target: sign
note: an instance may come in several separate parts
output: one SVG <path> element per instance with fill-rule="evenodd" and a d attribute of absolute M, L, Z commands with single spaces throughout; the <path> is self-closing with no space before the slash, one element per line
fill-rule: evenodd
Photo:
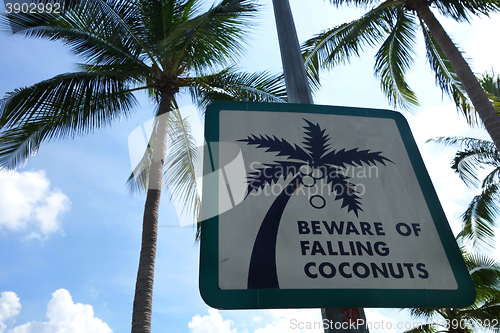
<path fill-rule="evenodd" d="M 206 303 L 213 307 L 227 309 L 331 307 L 466 307 L 475 299 L 475 290 L 406 120 L 401 114 L 394 111 L 313 105 L 225 102 L 212 104 L 206 111 L 206 137 L 208 150 L 204 157 L 204 172 L 203 197 L 200 270 L 200 292 Z"/>

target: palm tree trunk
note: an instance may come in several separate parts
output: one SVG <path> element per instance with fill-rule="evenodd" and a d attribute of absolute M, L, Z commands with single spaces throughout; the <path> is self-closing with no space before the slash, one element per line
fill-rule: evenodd
<path fill-rule="evenodd" d="M 267 213 L 262 223 L 256 238 L 252 252 L 249 269 L 248 282 L 248 289 L 279 289 L 279 284 L 277 276 L 276 257 L 276 252 L 277 236 L 282 215 L 290 198 L 301 183 L 302 176 L 299 174 L 285 187 L 274 201 Z"/>
<path fill-rule="evenodd" d="M 160 91 L 161 98 L 159 107 L 158 118 L 158 128 L 155 137 L 152 162 L 150 167 L 147 193 L 143 219 L 142 243 L 134 299 L 132 321 L 132 333 L 151 333 L 151 328 L 152 303 L 153 295 L 154 269 L 156 252 L 158 221 L 158 213 L 162 184 L 162 179 L 163 167 L 166 154 L 168 121 L 172 96 L 170 92 L 164 92 Z"/>
<path fill-rule="evenodd" d="M 500 151 L 500 117 L 485 93 L 474 74 L 460 52 L 429 8 L 428 3 L 424 0 L 414 0 L 410 3 L 416 11 L 418 16 L 424 21 L 435 40 L 450 62 L 462 84 L 474 107 L 478 113 L 485 127 L 499 151 Z"/>

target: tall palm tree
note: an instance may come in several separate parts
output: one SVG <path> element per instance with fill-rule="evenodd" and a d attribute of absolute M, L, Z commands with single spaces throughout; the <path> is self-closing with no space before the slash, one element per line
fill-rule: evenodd
<path fill-rule="evenodd" d="M 382 90 L 393 105 L 408 109 L 418 104 L 417 97 L 408 84 L 405 77 L 413 62 L 415 42 L 418 28 L 422 31 L 425 43 L 427 60 L 435 74 L 437 85 L 454 100 L 457 106 L 471 122 L 475 121 L 473 106 L 483 123 L 497 148 L 500 148 L 500 117 L 484 92 L 460 51 L 452 41 L 430 8 L 434 8 L 442 15 L 460 22 L 469 20 L 470 15 L 478 16 L 500 11 L 500 2 L 496 0 L 481 0 L 477 1 L 461 0 L 329 0 L 334 6 L 351 5 L 365 8 L 373 7 L 359 19 L 330 28 L 310 39 L 304 44 L 303 49 L 307 67 L 310 72 L 318 75 L 319 67 L 328 68 L 340 63 L 345 63 L 353 56 L 358 56 L 363 47 L 381 45 L 375 57 L 375 74 L 380 78 Z M 469 97 L 472 105 L 467 101 Z"/>
<path fill-rule="evenodd" d="M 38 149 L 41 143 L 52 139 L 72 137 L 90 132 L 128 115 L 137 102 L 134 96 L 134 91 L 145 90 L 156 104 L 156 130 L 150 146 L 151 159 L 148 166 L 147 191 L 143 222 L 142 245 L 133 307 L 132 332 L 151 332 L 152 299 L 157 233 L 158 210 L 162 184 L 162 175 L 166 151 L 169 112 L 176 105 L 175 96 L 185 90 L 201 105 L 215 99 L 247 99 L 255 101 L 283 101 L 285 97 L 281 77 L 262 73 L 253 76 L 236 72 L 232 67 L 224 69 L 241 52 L 245 29 L 256 10 L 253 1 L 222 0 L 204 11 L 202 0 L 64 0 L 61 13 L 9 14 L 3 17 L 3 26 L 10 24 L 17 35 L 61 41 L 83 60 L 79 72 L 62 74 L 29 87 L 17 89 L 0 100 L 0 167 L 15 168 L 26 162 Z"/>
<path fill-rule="evenodd" d="M 357 217 L 361 207 L 361 199 L 357 194 L 356 185 L 348 181 L 349 177 L 343 174 L 347 165 L 355 166 L 368 165 L 379 163 L 385 165 L 385 161 L 393 162 L 379 153 L 355 148 L 348 150 L 342 149 L 338 151 L 329 149 L 329 142 L 330 138 L 320 126 L 304 119 L 307 124 L 304 128 L 304 149 L 297 145 L 293 145 L 284 139 L 280 139 L 275 137 L 250 135 L 245 139 L 239 140 L 277 154 L 277 156 L 286 157 L 286 161 L 279 159 L 273 163 L 264 165 L 248 176 L 248 185 L 246 197 L 256 190 L 262 189 L 267 185 L 273 185 L 282 177 L 286 179 L 290 175 L 294 177 L 282 190 L 271 205 L 259 229 L 252 252 L 249 269 L 248 284 L 248 289 L 279 289 L 276 264 L 276 248 L 278 231 L 283 213 L 290 198 L 300 186 L 312 187 L 318 181 L 324 178 L 328 183 L 331 193 L 335 193 L 335 200 L 342 200 L 342 208 L 347 207 L 348 212 L 353 212 Z M 310 204 L 317 209 L 322 209 L 326 203 L 324 198 L 318 194 L 309 198 Z"/>
<path fill-rule="evenodd" d="M 500 331 L 500 264 L 493 259 L 482 254 L 463 252 L 464 259 L 476 288 L 476 300 L 472 305 L 466 308 L 443 308 L 437 309 L 415 308 L 409 310 L 410 314 L 417 319 L 426 319 L 430 323 L 422 324 L 404 333 L 429 333 L 436 332 L 467 333 L 487 329 L 496 332 Z"/>

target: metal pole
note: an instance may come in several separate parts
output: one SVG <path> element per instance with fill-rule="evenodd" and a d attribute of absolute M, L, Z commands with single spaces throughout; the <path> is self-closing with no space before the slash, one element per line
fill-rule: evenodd
<path fill-rule="evenodd" d="M 282 62 L 284 73 L 288 99 L 289 103 L 314 104 L 306 73 L 290 6 L 288 0 L 273 0 L 273 5 Z M 322 309 L 323 324 L 327 323 L 328 328 L 325 328 L 325 333 L 369 333 L 367 326 L 362 324 L 367 322 L 363 308 L 351 309 L 327 308 L 329 309 Z M 352 323 L 358 323 L 361 325 L 355 325 Z"/>

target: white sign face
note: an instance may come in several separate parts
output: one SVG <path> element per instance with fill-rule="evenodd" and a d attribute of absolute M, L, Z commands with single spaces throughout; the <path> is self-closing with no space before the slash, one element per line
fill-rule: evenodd
<path fill-rule="evenodd" d="M 269 246 L 269 252 L 274 251 L 279 289 L 326 288 L 425 289 L 457 289 L 457 284 L 433 221 L 394 120 L 313 114 L 270 112 L 253 113 L 221 111 L 220 122 L 220 141 L 238 144 L 241 150 L 247 174 L 257 187 L 249 193 L 232 193 L 246 199 L 219 217 L 219 287 L 223 289 L 248 289 L 252 254 L 259 249 L 254 248 L 259 230 L 273 204 L 294 178 L 301 177 L 302 181 L 286 203 L 277 208 L 283 211 L 278 227 L 275 247 Z M 298 145 L 305 160 L 294 159 L 286 155 L 278 157 L 279 151 L 267 151 L 275 142 L 277 149 L 288 147 L 276 141 L 289 142 L 292 148 Z M 314 148 L 303 144 L 309 140 L 328 144 L 319 153 L 324 156 L 330 153 L 332 157 L 321 165 L 312 166 Z M 359 198 L 349 211 L 349 193 L 345 202 L 340 192 L 350 191 Z M 225 187 L 220 187 L 220 204 L 224 204 L 227 191 Z M 369 158 L 372 152 L 378 152 L 379 161 Z M 274 242 L 273 235 L 265 235 L 267 243 Z M 257 273 L 264 286 L 266 277 L 263 273 Z M 219 157 L 221 162 L 227 159 L 223 149 Z M 252 178 L 252 173 L 262 173 L 262 178 Z M 262 260 L 274 254 L 262 252 Z M 329 182 L 326 173 L 332 173 L 333 182 Z M 286 179 L 278 174 L 284 169 L 287 175 Z M 258 261 L 252 269 L 262 269 Z M 248 191 L 247 185 L 238 189 Z M 249 138 L 256 141 L 242 141 Z M 351 154 L 341 153 L 353 150 Z M 254 260 L 261 259 L 254 254 Z"/>
<path fill-rule="evenodd" d="M 370 303 L 354 302 L 331 306 L 435 306 L 425 300 L 436 290 L 442 302 L 453 292 L 458 295 L 468 275 L 445 217 L 408 127 L 401 115 L 388 111 L 355 109 L 351 116 L 346 107 L 336 114 L 324 112 L 299 112 L 282 112 L 271 104 L 268 112 L 262 105 L 257 113 L 221 108 L 216 118 L 218 131 L 217 139 L 221 147 L 212 157 L 221 170 L 217 185 L 218 203 L 216 259 L 210 263 L 216 267 L 217 289 L 223 292 L 259 290 L 258 305 L 243 305 L 242 308 L 261 307 L 263 291 L 284 291 L 284 299 L 295 301 L 293 294 L 285 291 L 306 290 L 317 292 L 315 300 L 326 290 L 347 290 L 351 292 L 341 296 L 362 300 L 362 292 L 370 291 Z M 385 295 L 381 291 L 390 291 L 385 298 L 398 298 L 397 302 L 373 300 Z M 225 168 L 237 155 L 239 168 Z M 301 306 L 328 307 L 313 301 Z M 420 298 L 410 305 L 405 299 Z M 467 294 L 469 298 L 472 285 L 469 280 Z M 269 307 L 284 307 L 287 301 Z"/>

